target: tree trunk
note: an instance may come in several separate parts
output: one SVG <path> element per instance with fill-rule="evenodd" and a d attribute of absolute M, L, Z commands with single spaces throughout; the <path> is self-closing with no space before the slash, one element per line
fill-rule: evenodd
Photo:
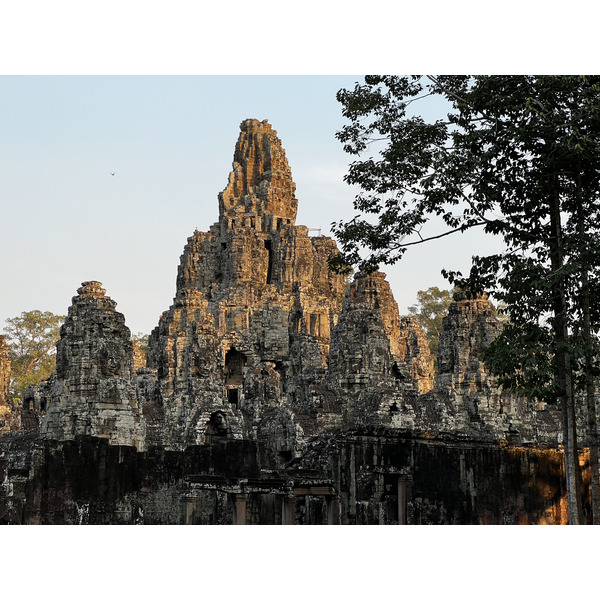
<path fill-rule="evenodd" d="M 590 332 L 589 317 L 589 297 L 588 295 L 587 317 L 588 323 L 585 323 L 586 316 L 584 312 L 584 335 L 588 334 L 588 340 L 584 340 L 586 344 L 585 370 L 586 390 L 586 396 L 588 420 L 590 458 L 591 488 L 591 500 L 592 506 L 593 524 L 600 524 L 600 473 L 598 439 L 598 430 L 594 382 L 592 373 L 593 363 L 593 359 L 591 355 L 592 343 Z"/>
<path fill-rule="evenodd" d="M 572 391 L 571 363 L 567 349 L 568 341 L 567 307 L 564 278 L 562 274 L 563 261 L 562 235 L 558 181 L 555 175 L 553 188 L 550 195 L 549 213 L 552 232 L 548 241 L 552 271 L 556 279 L 553 284 L 553 327 L 555 339 L 555 357 L 557 369 L 557 386 L 561 400 L 563 415 L 563 439 L 569 524 L 583 524 L 583 512 L 580 481 L 581 477 L 578 451 L 574 399 Z"/>
<path fill-rule="evenodd" d="M 582 332 L 585 354 L 585 380 L 590 456 L 591 490 L 592 519 L 593 524 L 600 524 L 600 474 L 598 440 L 598 430 L 595 395 L 595 389 L 593 375 L 594 347 L 590 311 L 590 296 L 587 260 L 582 259 L 581 264 L 581 306 L 583 321 Z M 581 251 L 586 247 L 585 243 L 583 213 L 579 212 L 578 222 Z"/>

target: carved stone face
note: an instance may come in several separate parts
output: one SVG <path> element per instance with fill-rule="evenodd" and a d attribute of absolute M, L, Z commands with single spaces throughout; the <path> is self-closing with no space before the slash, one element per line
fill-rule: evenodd
<path fill-rule="evenodd" d="M 217 411 L 211 415 L 209 422 L 207 424 L 207 431 L 213 435 L 226 435 L 227 431 L 227 419 L 224 413 Z"/>
<path fill-rule="evenodd" d="M 122 375 L 125 365 L 125 350 L 122 345 L 112 341 L 107 341 L 99 349 L 96 355 L 97 362 L 101 375 L 107 377 Z"/>

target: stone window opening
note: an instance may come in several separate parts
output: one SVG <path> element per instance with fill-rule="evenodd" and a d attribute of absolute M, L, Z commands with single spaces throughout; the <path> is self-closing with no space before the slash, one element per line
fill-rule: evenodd
<path fill-rule="evenodd" d="M 276 227 L 277 231 L 280 231 L 281 229 L 282 223 L 282 219 L 280 218 L 278 218 L 276 223 Z"/>
<path fill-rule="evenodd" d="M 278 454 L 281 459 L 286 463 L 290 462 L 292 459 L 292 451 L 290 450 L 280 450 Z"/>
<path fill-rule="evenodd" d="M 221 248 L 222 250 L 226 250 L 227 246 L 227 243 L 226 242 L 222 242 L 221 244 Z"/>
<path fill-rule="evenodd" d="M 228 351 L 225 356 L 225 385 L 228 387 L 241 387 L 243 383 L 244 371 L 244 367 L 246 363 L 246 356 L 232 347 Z"/>
<path fill-rule="evenodd" d="M 394 362 L 392 366 L 392 374 L 394 378 L 398 381 L 404 380 L 406 378 L 405 377 L 402 373 L 396 362 Z"/>
<path fill-rule="evenodd" d="M 268 253 L 268 262 L 266 282 L 267 284 L 271 284 L 272 274 L 273 260 L 273 256 L 272 245 L 271 240 L 264 240 L 264 246 Z"/>
<path fill-rule="evenodd" d="M 240 388 L 236 387 L 231 387 L 226 389 L 227 395 L 227 399 L 228 403 L 232 404 L 237 407 L 238 407 L 239 399 L 239 395 Z"/>
<path fill-rule="evenodd" d="M 285 391 L 285 386 L 287 378 L 286 379 L 285 373 L 285 369 L 284 365 L 280 362 L 276 360 L 274 369 L 277 374 L 279 375 L 281 392 L 284 393 Z"/>

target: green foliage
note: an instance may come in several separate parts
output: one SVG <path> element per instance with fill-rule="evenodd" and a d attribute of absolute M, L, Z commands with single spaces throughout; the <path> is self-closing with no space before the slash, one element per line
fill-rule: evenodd
<path fill-rule="evenodd" d="M 140 346 L 141 350 L 145 353 L 147 351 L 149 340 L 149 336 L 150 335 L 139 332 L 136 334 L 132 335 L 132 341 L 137 342 Z"/>
<path fill-rule="evenodd" d="M 369 270 L 397 261 L 409 246 L 480 226 L 486 233 L 501 236 L 506 248 L 497 254 L 473 257 L 472 268 L 467 276 L 447 270 L 443 275 L 470 295 L 487 290 L 506 305 L 511 322 L 485 355 L 489 365 L 512 388 L 544 400 L 560 400 L 563 412 L 566 480 L 570 523 L 580 523 L 582 515 L 573 388 L 585 384 L 589 415 L 596 411 L 593 395 L 594 356 L 598 349 L 598 319 L 600 312 L 600 76 L 468 76 L 418 77 L 368 76 L 364 85 L 338 92 L 344 115 L 351 121 L 337 134 L 347 152 L 364 158 L 351 163 L 346 180 L 362 188 L 353 205 L 360 213 L 349 222 L 333 224 L 342 250 L 340 261 Z M 428 97 L 443 99 L 448 107 L 447 117 L 430 122 L 409 114 L 416 102 Z M 432 217 L 446 225 L 444 233 L 426 236 L 424 227 Z M 372 143 L 379 144 L 379 159 L 364 155 Z M 597 423 L 590 421 L 590 435 L 597 436 Z"/>
<path fill-rule="evenodd" d="M 554 351 L 552 334 L 547 328 L 532 324 L 517 327 L 509 322 L 504 328 L 502 334 L 483 352 L 483 357 L 490 372 L 497 376 L 500 384 L 521 396 L 541 398 L 551 403 L 558 401 L 560 391 L 556 384 L 556 375 L 552 357 Z"/>
<path fill-rule="evenodd" d="M 497 254 L 474 257 L 469 275 L 444 270 L 449 281 L 471 295 L 487 290 L 510 315 L 511 324 L 487 355 L 494 370 L 523 391 L 525 373 L 529 373 L 530 393 L 549 400 L 567 392 L 566 376 L 596 344 L 586 336 L 574 337 L 572 333 L 583 327 L 583 280 L 588 281 L 592 327 L 596 327 L 600 316 L 600 121 L 600 76 L 454 76 L 428 77 L 366 76 L 364 84 L 337 94 L 349 123 L 337 134 L 346 151 L 357 158 L 350 166 L 345 180 L 362 188 L 353 205 L 358 213 L 351 221 L 332 224 L 342 250 L 340 261 L 367 270 L 396 262 L 410 246 L 476 227 L 503 238 L 505 249 Z M 426 121 L 414 108 L 430 97 L 443 102 L 448 114 Z M 427 235 L 427 226 L 432 219 L 445 224 L 445 232 Z M 530 366 L 537 360 L 543 360 L 542 370 L 550 369 L 540 382 Z M 582 339 L 587 340 L 584 352 L 580 347 Z"/>
<path fill-rule="evenodd" d="M 6 340 L 9 346 L 9 354 L 11 361 L 11 377 L 10 392 L 14 398 L 21 398 L 24 391 L 31 385 L 36 385 L 48 377 L 54 372 L 56 363 L 56 343 L 60 336 L 60 327 L 66 317 L 47 312 L 34 310 L 22 313 L 17 317 L 7 319 L 4 331 Z"/>
<path fill-rule="evenodd" d="M 441 290 L 437 287 L 431 287 L 424 291 L 417 292 L 417 304 L 408 307 L 409 312 L 416 317 L 419 322 L 424 329 L 429 346 L 433 356 L 436 357 L 439 343 L 439 336 L 442 330 L 442 320 L 448 313 L 449 306 L 453 301 L 453 295 L 451 291 L 447 290 Z"/>

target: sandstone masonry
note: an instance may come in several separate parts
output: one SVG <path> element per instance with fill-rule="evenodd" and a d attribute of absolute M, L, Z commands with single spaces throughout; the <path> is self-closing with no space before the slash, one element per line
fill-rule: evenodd
<path fill-rule="evenodd" d="M 8 401 L 11 367 L 11 363 L 6 342 L 4 336 L 0 334 L 0 434 L 11 430 L 10 425 L 13 419 L 12 411 Z"/>
<path fill-rule="evenodd" d="M 106 295 L 99 282 L 87 281 L 77 290 L 78 295 L 74 297 L 65 322 L 61 328 L 61 336 L 57 345 L 56 376 L 46 388 L 46 412 L 41 424 L 41 434 L 47 438 L 64 440 L 73 439 L 79 434 L 109 439 L 113 443 L 139 447 L 143 445 L 143 425 L 140 419 L 133 380 L 133 350 L 130 331 L 126 326 L 124 316 L 115 310 L 116 303 Z"/>

